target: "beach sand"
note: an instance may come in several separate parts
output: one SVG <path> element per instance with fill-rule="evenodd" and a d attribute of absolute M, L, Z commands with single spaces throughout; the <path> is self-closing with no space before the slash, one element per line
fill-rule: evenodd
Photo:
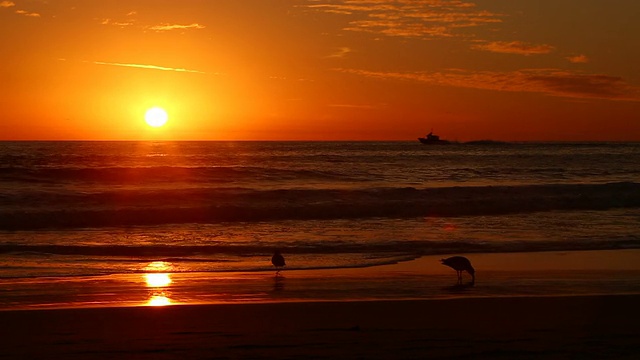
<path fill-rule="evenodd" d="M 177 274 L 169 288 L 174 306 L 122 306 L 129 303 L 141 305 L 148 303 L 141 275 L 79 281 L 64 293 L 89 294 L 86 299 L 115 298 L 91 308 L 88 300 L 79 308 L 70 301 L 65 309 L 0 310 L 0 358 L 15 359 L 213 359 L 240 358 L 265 359 L 308 359 L 491 358 L 514 359 L 539 358 L 636 359 L 640 353 L 640 327 L 638 321 L 640 250 L 616 251 L 563 252 L 496 254 L 469 254 L 478 271 L 476 287 L 455 288 L 455 272 L 439 264 L 438 257 L 427 257 L 404 263 L 363 269 L 284 271 L 281 279 L 274 279 L 273 273 L 209 275 Z M 133 293 L 128 297 L 111 294 L 115 291 Z M 17 289 L 7 285 L 7 293 Z M 229 294 L 235 288 L 248 287 Z M 60 283 L 50 287 L 72 285 Z"/>
<path fill-rule="evenodd" d="M 88 308 L 78 309 L 15 311 L 0 312 L 0 321 L 3 325 L 0 331 L 1 358 L 20 359 L 184 359 L 264 358 L 297 359 L 330 358 L 334 359 L 483 358 L 521 359 L 526 358 L 636 359 L 640 351 L 640 331 L 637 308 L 640 296 L 618 296 L 526 297 L 433 300 L 279 303 L 203 305 L 157 307 Z"/>

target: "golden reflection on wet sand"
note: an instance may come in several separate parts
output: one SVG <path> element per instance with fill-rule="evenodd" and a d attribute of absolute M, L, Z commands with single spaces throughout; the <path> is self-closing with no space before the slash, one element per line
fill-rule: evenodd
<path fill-rule="evenodd" d="M 171 305 L 172 302 L 169 296 L 170 294 L 166 289 L 172 282 L 171 275 L 172 274 L 158 271 L 164 271 L 171 270 L 173 264 L 163 261 L 155 261 L 146 266 L 145 270 L 151 272 L 143 274 L 145 283 L 148 288 L 151 288 L 146 303 L 147 306 L 164 306 Z"/>
<path fill-rule="evenodd" d="M 151 295 L 146 304 L 148 306 L 167 306 L 172 304 L 171 300 L 167 297 L 163 295 Z"/>

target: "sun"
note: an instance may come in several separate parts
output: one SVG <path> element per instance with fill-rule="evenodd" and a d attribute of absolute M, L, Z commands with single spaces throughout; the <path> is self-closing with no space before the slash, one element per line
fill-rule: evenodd
<path fill-rule="evenodd" d="M 145 120 L 147 124 L 153 127 L 159 127 L 164 126 L 168 119 L 168 114 L 164 109 L 157 107 L 153 107 L 148 110 L 145 114 Z"/>

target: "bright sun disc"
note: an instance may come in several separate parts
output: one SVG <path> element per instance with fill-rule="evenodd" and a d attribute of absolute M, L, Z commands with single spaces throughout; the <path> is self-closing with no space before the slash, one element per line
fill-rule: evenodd
<path fill-rule="evenodd" d="M 166 111 L 157 107 L 155 107 L 148 110 L 145 114 L 145 120 L 147 124 L 153 127 L 161 127 L 167 122 L 168 118 Z"/>

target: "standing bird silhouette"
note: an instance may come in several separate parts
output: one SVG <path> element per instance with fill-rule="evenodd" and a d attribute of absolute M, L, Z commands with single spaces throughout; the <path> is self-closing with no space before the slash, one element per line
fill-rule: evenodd
<path fill-rule="evenodd" d="M 282 255 L 279 250 L 275 250 L 274 254 L 272 257 L 271 261 L 274 266 L 275 266 L 276 270 L 276 275 L 278 275 L 282 267 L 286 265 L 284 257 Z"/>
<path fill-rule="evenodd" d="M 466 257 L 458 256 L 454 256 L 445 259 L 441 259 L 441 263 L 452 268 L 456 271 L 458 280 L 458 284 L 462 284 L 462 272 L 467 271 L 472 277 L 471 284 L 473 285 L 475 282 L 475 270 L 471 264 L 471 262 Z"/>

